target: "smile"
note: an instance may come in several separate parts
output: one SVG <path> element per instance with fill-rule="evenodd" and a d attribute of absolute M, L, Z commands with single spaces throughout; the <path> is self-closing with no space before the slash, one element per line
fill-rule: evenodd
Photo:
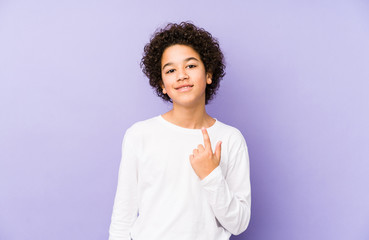
<path fill-rule="evenodd" d="M 178 91 L 183 92 L 188 91 L 192 89 L 193 85 L 183 85 L 185 86 L 181 86 L 177 88 L 174 88 Z"/>

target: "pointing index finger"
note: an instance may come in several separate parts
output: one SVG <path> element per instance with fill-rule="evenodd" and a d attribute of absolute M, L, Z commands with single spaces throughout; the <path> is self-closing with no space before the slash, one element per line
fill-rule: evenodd
<path fill-rule="evenodd" d="M 212 151 L 210 139 L 206 129 L 205 127 L 202 127 L 202 131 L 204 140 L 204 144 L 205 148 L 206 149 L 210 148 Z"/>

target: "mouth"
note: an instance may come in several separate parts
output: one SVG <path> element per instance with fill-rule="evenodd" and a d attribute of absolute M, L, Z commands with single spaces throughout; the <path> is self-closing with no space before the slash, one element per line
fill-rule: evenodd
<path fill-rule="evenodd" d="M 187 84 L 185 85 L 183 85 L 176 88 L 175 89 L 179 91 L 186 91 L 192 89 L 193 85 Z"/>

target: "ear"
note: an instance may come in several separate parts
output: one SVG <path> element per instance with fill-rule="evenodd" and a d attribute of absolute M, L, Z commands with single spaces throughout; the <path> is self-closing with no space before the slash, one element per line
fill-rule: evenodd
<path fill-rule="evenodd" d="M 163 94 L 167 94 L 167 92 L 163 83 L 161 83 L 161 86 Z"/>
<path fill-rule="evenodd" d="M 207 84 L 211 84 L 212 82 L 212 73 L 208 72 L 207 74 L 206 72 L 206 82 Z"/>

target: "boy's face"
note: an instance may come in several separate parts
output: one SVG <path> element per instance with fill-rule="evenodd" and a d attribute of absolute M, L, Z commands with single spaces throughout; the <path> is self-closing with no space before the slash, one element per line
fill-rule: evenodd
<path fill-rule="evenodd" d="M 211 84 L 211 74 L 205 72 L 205 67 L 199 55 L 192 47 L 176 44 L 165 49 L 162 56 L 161 63 L 161 74 L 163 83 L 162 87 L 163 89 L 163 93 L 167 94 L 172 99 L 173 105 L 180 105 L 188 107 L 201 104 L 205 104 L 205 94 L 206 84 Z"/>

